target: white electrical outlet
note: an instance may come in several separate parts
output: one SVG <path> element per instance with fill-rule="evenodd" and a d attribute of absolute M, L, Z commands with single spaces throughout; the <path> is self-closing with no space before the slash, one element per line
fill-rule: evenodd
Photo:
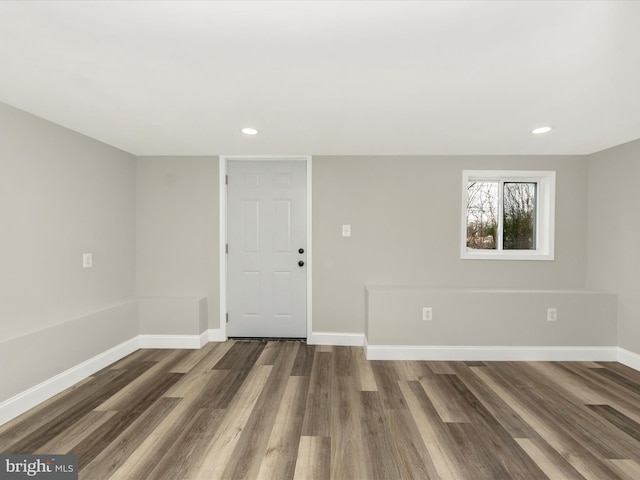
<path fill-rule="evenodd" d="M 351 235 L 351 225 L 342 225 L 342 236 L 345 237 L 350 237 Z"/>
<path fill-rule="evenodd" d="M 422 320 L 425 321 L 432 321 L 433 319 L 433 314 L 432 307 L 423 307 L 422 312 Z"/>
<path fill-rule="evenodd" d="M 85 253 L 82 258 L 83 262 L 82 264 L 83 268 L 92 268 L 93 264 L 92 253 Z"/>
<path fill-rule="evenodd" d="M 557 308 L 548 308 L 547 313 L 547 321 L 552 322 L 558 321 L 557 320 Z"/>

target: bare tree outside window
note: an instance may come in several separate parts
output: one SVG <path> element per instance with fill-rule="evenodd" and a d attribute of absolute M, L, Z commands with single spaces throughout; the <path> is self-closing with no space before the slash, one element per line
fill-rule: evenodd
<path fill-rule="evenodd" d="M 503 189 L 503 249 L 508 250 L 536 250 L 536 207 L 537 183 L 505 182 Z"/>
<path fill-rule="evenodd" d="M 502 250 L 536 250 L 536 224 L 537 182 L 518 182 L 472 181 L 468 184 L 467 199 L 467 247 L 473 249 L 494 250 L 498 248 L 499 234 L 498 228 L 502 228 Z M 501 202 L 502 209 L 498 208 Z"/>
<path fill-rule="evenodd" d="M 473 181 L 468 183 L 467 208 L 467 247 L 474 249 L 496 249 L 497 241 L 499 186 L 499 182 Z"/>

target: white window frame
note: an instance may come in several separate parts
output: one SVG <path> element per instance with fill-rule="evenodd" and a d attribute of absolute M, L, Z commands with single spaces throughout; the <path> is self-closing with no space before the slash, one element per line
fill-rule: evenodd
<path fill-rule="evenodd" d="M 554 260 L 555 198 L 555 171 L 488 170 L 464 170 L 462 177 L 462 218 L 461 241 L 461 259 L 498 260 Z M 467 215 L 468 185 L 470 181 L 505 182 L 537 182 L 536 231 L 536 250 L 502 250 L 501 242 L 496 250 L 471 249 L 467 247 Z"/>

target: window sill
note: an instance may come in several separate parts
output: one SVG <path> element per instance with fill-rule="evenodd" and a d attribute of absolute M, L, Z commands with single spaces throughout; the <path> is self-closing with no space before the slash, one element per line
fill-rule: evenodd
<path fill-rule="evenodd" d="M 511 252 L 501 251 L 480 251 L 482 252 L 466 250 L 461 253 L 461 260 L 513 260 L 518 261 L 522 260 L 531 261 L 554 261 L 554 253 L 547 253 L 536 251 L 515 251 Z"/>

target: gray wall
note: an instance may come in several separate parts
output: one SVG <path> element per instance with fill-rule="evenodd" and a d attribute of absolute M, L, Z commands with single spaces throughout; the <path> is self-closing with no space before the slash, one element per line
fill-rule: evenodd
<path fill-rule="evenodd" d="M 313 162 L 313 284 L 314 332 L 364 332 L 364 285 L 406 285 L 447 288 L 581 289 L 585 287 L 586 263 L 586 229 L 587 171 L 586 158 L 581 156 L 504 157 L 314 157 Z M 555 261 L 496 261 L 460 259 L 461 200 L 463 169 L 556 170 L 556 240 Z M 352 224 L 352 238 L 341 237 L 341 224 Z"/>
<path fill-rule="evenodd" d="M 0 297 L 0 362 L 3 370 L 0 401 L 25 386 L 24 380 L 13 376 L 14 372 L 29 372 L 27 385 L 32 385 L 81 362 L 133 336 L 137 329 L 136 318 L 131 316 L 129 303 L 134 298 L 135 253 L 135 157 L 131 155 L 6 105 L 0 103 Z M 84 330 L 91 331 L 91 322 L 101 322 L 96 331 L 103 331 L 111 318 L 99 314 L 104 311 L 112 312 L 114 321 L 108 339 L 77 333 Z M 82 253 L 94 254 L 94 268 L 82 269 Z M 65 325 L 85 318 L 87 324 L 70 330 Z M 29 341 L 28 336 L 42 336 L 44 331 L 49 342 Z M 19 352 L 15 342 L 25 346 Z M 7 365 L 14 365 L 17 369 L 7 369 Z M 24 348 L 32 355 L 24 356 Z"/>
<path fill-rule="evenodd" d="M 640 252 L 638 241 L 640 237 L 640 214 L 638 210 L 638 178 L 640 178 L 640 139 L 620 146 L 591 155 L 588 161 L 588 183 L 589 193 L 588 212 L 589 216 L 588 245 L 588 264 L 587 285 L 592 288 L 615 292 L 618 296 L 618 342 L 619 346 L 640 355 Z"/>
<path fill-rule="evenodd" d="M 616 309 L 617 299 L 615 294 L 583 290 L 454 289 L 433 289 L 418 287 L 367 287 L 367 302 L 366 337 L 368 345 L 453 346 L 544 347 L 615 347 L 617 338 L 616 329 Z M 432 321 L 422 321 L 422 306 L 430 306 L 433 310 Z M 547 322 L 547 310 L 550 306 L 557 309 L 557 321 Z"/>
<path fill-rule="evenodd" d="M 137 221 L 136 232 L 136 294 L 140 297 L 146 297 L 141 310 L 141 332 L 152 334 L 198 334 L 198 312 L 191 307 L 198 304 L 198 298 L 208 298 L 208 328 L 219 328 L 219 218 L 218 157 L 139 157 L 137 161 L 136 200 Z M 176 313 L 167 319 L 146 315 L 147 311 L 165 309 L 168 301 L 172 304 Z"/>
<path fill-rule="evenodd" d="M 536 157 L 313 157 L 313 332 L 364 333 L 364 285 L 409 285 L 449 288 L 579 289 L 585 287 L 586 263 L 586 219 L 587 177 L 586 156 Z M 210 329 L 219 327 L 218 161 L 216 157 L 139 157 L 137 171 L 137 296 L 144 297 L 171 298 L 207 296 Z M 461 207 L 462 169 L 532 169 L 557 171 L 556 225 L 556 261 L 497 261 L 459 260 L 459 246 Z M 170 324 L 174 325 L 173 333 L 198 333 L 186 330 L 177 316 L 175 322 L 164 322 L 155 328 L 142 318 L 145 333 L 169 333 Z M 341 224 L 352 224 L 352 238 L 341 237 Z"/>

